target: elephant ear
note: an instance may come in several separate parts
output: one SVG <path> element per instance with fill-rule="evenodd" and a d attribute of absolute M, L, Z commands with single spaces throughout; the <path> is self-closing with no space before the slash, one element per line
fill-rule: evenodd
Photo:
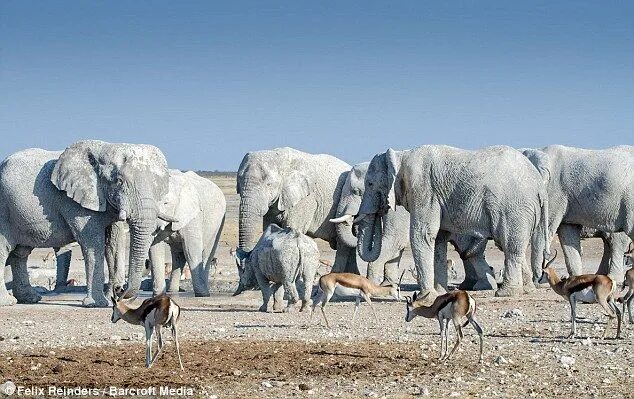
<path fill-rule="evenodd" d="M 552 168 L 550 156 L 545 152 L 541 150 L 537 149 L 521 149 L 520 151 L 527 157 L 532 164 L 533 164 L 540 174 L 543 182 L 547 185 L 550 181 Z"/>
<path fill-rule="evenodd" d="M 386 162 L 387 170 L 388 183 L 389 191 L 387 197 L 388 207 L 393 210 L 395 210 L 397 205 L 396 200 L 396 191 L 399 189 L 398 184 L 397 177 L 400 166 L 400 160 L 398 154 L 393 149 L 389 148 L 386 153 L 385 162 Z"/>
<path fill-rule="evenodd" d="M 293 167 L 291 173 L 286 178 L 283 183 L 278 202 L 278 210 L 283 211 L 288 210 L 297 204 L 301 200 L 308 196 L 311 192 L 311 179 L 303 172 L 306 168 L 297 167 Z"/>
<path fill-rule="evenodd" d="M 172 224 L 172 230 L 176 231 L 181 229 L 202 212 L 202 208 L 198 191 L 193 183 L 185 176 L 180 172 L 171 172 L 169 182 L 169 190 L 161 207 L 161 212 L 166 215 L 175 220 Z"/>
<path fill-rule="evenodd" d="M 95 211 L 105 211 L 107 204 L 106 194 L 99 181 L 97 153 L 105 143 L 98 141 L 80 141 L 70 146 L 61 154 L 54 167 L 51 177 L 51 182 L 60 190 L 65 192 L 67 196 L 71 198 L 85 208 Z"/>

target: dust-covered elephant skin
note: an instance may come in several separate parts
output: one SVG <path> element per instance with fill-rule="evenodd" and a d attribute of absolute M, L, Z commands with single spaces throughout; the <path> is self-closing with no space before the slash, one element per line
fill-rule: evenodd
<path fill-rule="evenodd" d="M 390 209 L 383 217 L 383 230 L 381 252 L 376 260 L 368 264 L 367 277 L 376 283 L 384 285 L 397 284 L 402 270 L 400 263 L 404 249 L 409 245 L 410 214 L 403 206 L 396 206 L 395 210 Z M 343 238 L 344 244 L 357 248 L 357 239 L 352 232 L 352 222 L 358 213 L 362 198 L 365 191 L 365 177 L 367 173 L 369 162 L 365 162 L 353 166 L 345 181 L 337 208 L 336 218 L 330 221 L 336 224 L 338 236 Z M 493 289 L 497 288 L 489 266 L 484 258 L 484 247 L 463 261 L 467 278 L 460 286 L 471 289 Z M 473 238 L 459 235 L 453 235 L 436 243 L 435 268 L 436 288 L 446 290 L 447 286 L 447 242 L 451 242 L 457 251 L 461 253 L 471 247 Z"/>
<path fill-rule="evenodd" d="M 554 145 L 540 149 L 522 149 L 523 154 L 531 161 L 540 172 L 547 188 L 549 211 L 549 238 L 557 233 L 563 248 L 567 268 L 571 275 L 580 275 L 582 269 L 580 236 L 583 225 L 607 233 L 617 233 L 622 232 L 631 239 L 634 235 L 634 197 L 631 192 L 634 185 L 634 146 L 621 146 L 600 150 L 592 150 Z M 609 238 L 611 245 L 604 247 L 604 254 L 600 271 L 608 274 L 617 281 L 621 281 L 623 277 L 622 257 L 628 243 L 624 235 L 614 235 Z M 537 259 L 532 262 L 534 278 L 538 278 L 541 274 L 540 268 L 543 252 L 538 245 L 533 256 Z M 608 263 L 607 269 L 603 261 Z"/>
<path fill-rule="evenodd" d="M 320 252 L 315 242 L 307 236 L 291 228 L 282 228 L 274 224 L 270 224 L 262 235 L 252 251 L 248 252 L 237 249 L 236 254 L 239 259 L 245 262 L 249 271 L 241 274 L 238 288 L 234 295 L 238 295 L 246 288 L 250 287 L 253 283 L 248 279 L 255 278 L 262 292 L 263 302 L 260 311 L 266 312 L 271 295 L 274 294 L 274 300 L 273 311 L 282 311 L 281 295 L 275 295 L 283 287 L 289 299 L 285 311 L 291 311 L 299 298 L 296 283 L 301 278 L 303 285 L 303 294 L 300 312 L 308 309 L 314 281 L 318 269 Z"/>
<path fill-rule="evenodd" d="M 365 181 L 365 190 L 357 219 L 359 234 L 358 253 L 365 261 L 375 261 L 381 252 L 383 218 L 389 210 L 401 205 L 410 212 L 410 241 L 420 287 L 425 292 L 435 292 L 434 255 L 436 240 L 440 232 L 456 233 L 481 239 L 492 238 L 505 254 L 505 263 L 502 286 L 495 293 L 499 296 L 519 295 L 525 289 L 535 289 L 529 276 L 522 276 L 526 266 L 525 253 L 536 232 L 540 232 L 547 243 L 547 203 L 540 175 L 531 163 L 517 150 L 503 146 L 488 147 L 477 151 L 463 150 L 446 146 L 423 146 L 409 151 L 395 151 L 391 149 L 374 157 L 369 166 Z"/>
<path fill-rule="evenodd" d="M 239 248 L 248 252 L 254 247 L 263 229 L 271 223 L 284 227 L 290 227 L 313 238 L 320 238 L 329 242 L 331 247 L 337 251 L 333 270 L 358 273 L 355 250 L 343 243 L 330 219 L 334 218 L 341 191 L 351 167 L 346 163 L 332 156 L 323 154 L 309 154 L 290 148 L 277 148 L 279 149 L 251 152 L 246 154 L 241 162 L 237 176 L 237 191 L 240 196 L 239 215 Z M 240 274 L 245 272 L 242 262 L 238 269 Z"/>
<path fill-rule="evenodd" d="M 169 170 L 169 190 L 159 208 L 162 214 L 168 217 L 172 222 L 159 221 L 149 253 L 149 265 L 152 275 L 153 294 L 158 295 L 165 292 L 165 244 L 170 246 L 172 269 L 167 292 L 179 292 L 181 275 L 186 261 L 190 268 L 195 296 L 209 296 L 209 276 L 214 263 L 214 257 L 225 220 L 226 201 L 223 193 L 215 183 L 192 172 L 183 172 L 176 170 Z M 119 265 L 123 264 L 118 258 L 122 253 L 119 249 L 125 246 L 125 235 L 117 233 L 117 230 L 113 230 L 117 237 L 110 240 L 110 251 L 116 254 L 117 259 L 112 264 Z M 116 281 L 125 273 L 118 270 L 110 270 Z"/>
<path fill-rule="evenodd" d="M 130 251 L 131 275 L 131 292 L 137 288 L 159 215 L 158 206 L 168 189 L 168 172 L 165 158 L 159 149 L 149 145 L 113 144 L 100 141 L 79 141 L 62 152 L 29 149 L 12 154 L 0 164 L 0 263 L 10 262 L 13 271 L 14 281 L 13 296 L 6 292 L 3 275 L 0 281 L 0 305 L 10 305 L 16 302 L 33 303 L 41 299 L 29 283 L 26 265 L 27 258 L 32 249 L 46 247 L 60 248 L 74 241 L 79 242 L 85 262 L 87 279 L 87 295 L 82 302 L 87 306 L 109 306 L 104 294 L 104 260 L 106 228 L 116 220 L 127 220 L 132 232 Z"/>

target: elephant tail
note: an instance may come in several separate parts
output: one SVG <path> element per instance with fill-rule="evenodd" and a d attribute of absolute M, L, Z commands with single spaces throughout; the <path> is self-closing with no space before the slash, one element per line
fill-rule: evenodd
<path fill-rule="evenodd" d="M 541 212 L 541 223 L 540 223 L 542 231 L 544 242 L 544 256 L 548 256 L 550 253 L 549 225 L 549 217 L 548 200 L 546 192 L 540 192 L 539 195 L 540 204 Z"/>

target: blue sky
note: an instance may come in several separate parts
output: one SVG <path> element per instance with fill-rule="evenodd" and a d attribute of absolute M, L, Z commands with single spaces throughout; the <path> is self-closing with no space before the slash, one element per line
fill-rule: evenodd
<path fill-rule="evenodd" d="M 35 1 L 0 1 L 0 136 L 0 158 L 27 146 L 60 149 L 81 138 L 156 144 L 165 152 L 170 166 L 183 169 L 235 170 L 246 151 L 287 145 L 311 152 L 327 152 L 352 163 L 366 160 L 389 147 L 401 149 L 437 142 L 471 149 L 499 143 L 515 146 L 540 146 L 556 143 L 595 148 L 634 143 L 634 5 L 630 2 L 389 1 L 203 1 L 199 2 Z"/>

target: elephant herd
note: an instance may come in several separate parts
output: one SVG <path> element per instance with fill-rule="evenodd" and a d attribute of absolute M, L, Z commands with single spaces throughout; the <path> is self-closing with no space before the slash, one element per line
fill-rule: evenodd
<path fill-rule="evenodd" d="M 598 236 L 604 240 L 604 255 L 598 271 L 619 281 L 624 273 L 621 259 L 634 234 L 634 146 L 621 146 L 603 150 L 589 150 L 555 145 L 536 150 L 496 146 L 473 151 L 438 145 L 428 145 L 405 151 L 390 150 L 354 167 L 332 156 L 284 148 L 246 153 L 238 169 L 236 190 L 240 196 L 238 246 L 241 251 L 251 251 L 268 225 L 275 224 L 327 241 L 336 252 L 333 271 L 360 273 L 356 255 L 369 264 L 365 273 L 375 282 L 396 283 L 404 249 L 410 244 L 421 294 L 441 292 L 447 288 L 447 244 L 451 242 L 460 255 L 467 275 L 461 289 L 496 289 L 497 296 L 512 296 L 533 290 L 540 276 L 542 262 L 555 232 L 559 236 L 569 274 L 581 274 L 581 236 Z M 116 144 L 99 141 L 79 141 L 62 152 L 29 149 L 15 153 L 0 163 L 0 261 L 13 268 L 12 296 L 0 272 L 0 305 L 39 302 L 40 296 L 29 283 L 26 260 L 33 248 L 60 248 L 77 241 L 85 261 L 87 288 L 85 306 L 109 306 L 104 293 L 104 259 L 109 269 L 107 291 L 125 286 L 124 252 L 129 228 L 130 243 L 127 293 L 137 292 L 148 259 L 152 269 L 154 294 L 177 290 L 185 261 L 191 267 L 194 295 L 209 296 L 209 274 L 225 217 L 226 201 L 218 186 L 194 173 L 169 170 L 163 152 L 151 145 Z M 491 240 L 505 253 L 502 283 L 497 287 L 485 258 L 486 241 Z M 164 244 L 171 248 L 173 269 L 169 285 L 165 287 Z M 242 261 L 238 269 L 242 276 L 248 264 Z M 58 265 L 64 276 L 69 264 Z M 525 259 L 530 248 L 530 263 Z"/>

